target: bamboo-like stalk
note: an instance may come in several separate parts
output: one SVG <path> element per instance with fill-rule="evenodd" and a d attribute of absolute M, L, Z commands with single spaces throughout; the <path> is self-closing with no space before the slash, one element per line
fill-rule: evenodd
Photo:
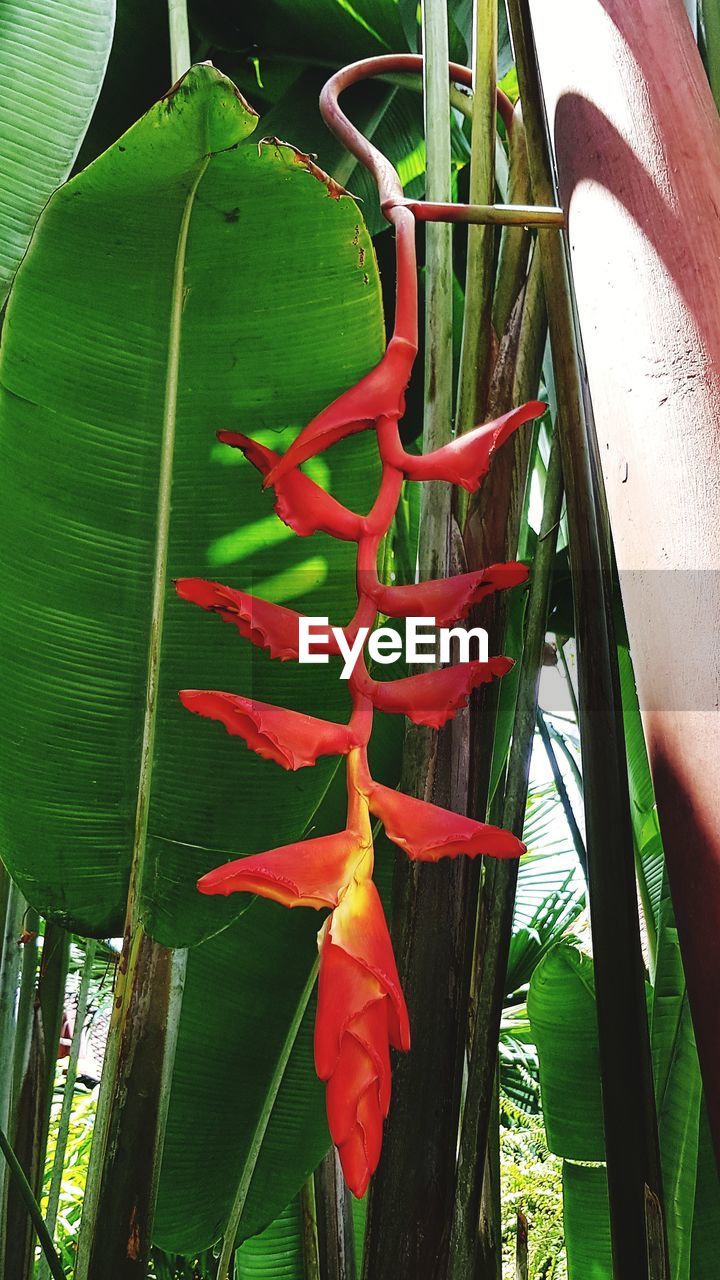
<path fill-rule="evenodd" d="M 117 973 L 115 1000 L 107 1046 L 86 1185 L 75 1280 L 140 1280 L 145 1277 L 156 1197 L 187 958 L 187 952 L 164 949 L 147 937 L 139 924 L 127 934 Z M 130 919 L 134 917 L 131 896 Z"/>
<path fill-rule="evenodd" d="M 21 960 L 21 951 L 19 940 L 26 903 L 18 887 L 11 881 L 8 890 L 4 931 L 0 956 L 0 1129 L 8 1133 L 12 1102 L 16 1019 L 16 1002 Z M 4 1274 L 7 1224 L 6 1206 L 7 1200 L 7 1171 L 4 1163 L 0 1170 L 0 1275 Z"/>
<path fill-rule="evenodd" d="M 46 1222 L 49 1233 L 53 1238 L 57 1218 L 65 1157 L 70 1126 L 80 1048 L 88 1004 L 89 991 L 97 945 L 91 938 L 86 944 L 84 965 L 77 997 L 76 1010 L 60 1114 L 58 1121 L 56 1144 L 46 1211 Z M 38 1280 L 46 1280 L 48 1273 L 47 1262 L 41 1260 L 38 1272 Z"/>
<path fill-rule="evenodd" d="M 542 711 L 538 706 L 537 713 L 537 726 L 553 776 L 555 788 L 561 803 L 576 854 L 587 884 L 588 869 L 587 864 L 587 857 L 584 843 L 555 753 L 552 744 L 551 734 Z"/>
<path fill-rule="evenodd" d="M 312 1175 L 305 1181 L 300 1193 L 300 1207 L 302 1218 L 303 1256 L 304 1280 L 322 1280 L 320 1266 L 317 1211 L 314 1182 Z"/>
<path fill-rule="evenodd" d="M 381 1160 L 373 1184 L 365 1243 L 364 1280 L 380 1280 L 388 1274 L 442 1276 L 446 1264 L 454 1171 L 454 1141 L 460 1097 L 462 1066 L 461 1042 L 466 1000 L 463 975 L 466 946 L 462 888 L 465 874 L 462 867 L 412 863 L 401 859 L 396 863 L 392 931 L 400 978 L 408 1005 L 414 1041 L 423 1045 L 423 1055 L 409 1054 L 396 1064 L 393 1081 L 393 1105 L 386 1127 Z M 424 453 L 448 442 L 452 427 L 452 232 L 450 226 L 428 224 L 426 231 L 426 289 Z M 445 0 L 426 0 L 422 5 L 427 163 L 426 193 L 429 200 L 448 200 L 450 192 L 450 137 L 447 14 Z M 460 774 L 460 791 L 452 787 L 452 739 L 458 723 L 436 735 L 429 730 L 411 729 L 406 734 L 402 790 L 450 807 L 466 808 L 465 781 Z M 418 558 L 419 579 L 445 577 L 452 562 L 451 490 L 446 483 L 423 487 Z"/>
<path fill-rule="evenodd" d="M 3 1155 L 22 1197 L 33 1224 L 45 1257 L 54 1280 L 66 1280 L 65 1273 L 46 1227 L 38 1204 L 34 1197 L 30 1186 L 9 1142 L 4 1130 L 0 1125 L 0 1151 Z"/>
<path fill-rule="evenodd" d="M 490 341 L 493 286 L 495 233 L 493 227 L 472 225 L 468 228 L 465 288 L 465 305 L 457 402 L 457 428 L 463 433 L 480 421 L 487 398 L 490 373 Z M 497 38 L 497 0 L 476 0 L 474 7 L 474 42 L 469 199 L 472 204 L 492 205 L 495 191 L 495 136 Z"/>
<path fill-rule="evenodd" d="M 663 1267 L 649 1272 L 646 1199 L 649 1192 L 662 1220 L 662 1190 L 639 928 L 623 732 L 612 616 L 610 561 L 597 499 L 599 473 L 587 435 L 564 243 L 555 233 L 539 231 L 556 386 L 560 409 L 559 427 L 566 492 L 576 624 L 587 842 L 604 1117 L 615 1280 L 641 1280 L 664 1274 Z M 555 201 L 529 11 L 526 0 L 507 0 L 524 112 L 534 199 Z"/>
<path fill-rule="evenodd" d="M 479 931 L 480 951 L 476 958 L 478 978 L 473 1038 L 468 1071 L 468 1082 L 461 1131 L 449 1277 L 460 1280 L 477 1273 L 480 1245 L 478 1230 L 484 1166 L 482 1155 L 487 1148 L 498 1041 L 518 869 L 515 861 L 490 863 L 483 889 L 483 927 Z M 550 588 L 563 490 L 558 436 L 554 436 L 548 469 L 541 527 L 530 586 L 511 749 L 509 757 L 503 809 L 503 825 L 521 835 L 523 827 Z"/>
<path fill-rule="evenodd" d="M 529 1274 L 528 1224 L 528 1220 L 522 1210 L 518 1209 L 516 1220 L 516 1243 L 515 1266 L 515 1280 L 528 1280 Z"/>
<path fill-rule="evenodd" d="M 315 1185 L 321 1280 L 355 1280 L 356 1274 L 354 1243 L 354 1228 L 350 1195 L 343 1178 L 337 1151 L 333 1145 L 315 1173 Z"/>
<path fill-rule="evenodd" d="M 493 326 L 499 338 L 504 334 L 513 308 L 526 278 L 531 241 L 531 237 L 525 225 L 521 226 L 508 225 L 503 232 L 501 243 L 492 313 Z M 513 111 L 512 128 L 508 137 L 508 203 L 513 206 L 530 204 L 531 192 L 526 140 L 521 105 L 518 100 Z"/>
<path fill-rule="evenodd" d="M 189 68 L 191 64 L 191 57 L 187 7 L 187 0 L 168 0 L 168 17 L 169 21 L 172 82 L 176 82 Z"/>
<path fill-rule="evenodd" d="M 65 990 L 70 950 L 70 934 L 60 926 L 45 920 L 38 984 L 38 1002 L 42 1025 L 45 1070 L 43 1123 L 39 1143 L 42 1153 L 46 1150 L 55 1077 L 55 1073 L 64 1005 Z"/>
<path fill-rule="evenodd" d="M 267 1128 L 296 1038 L 317 980 L 319 965 L 319 958 L 313 965 L 300 998 L 280 1053 L 255 1129 L 241 1173 L 236 1193 L 225 1230 L 217 1271 L 217 1280 L 229 1280 L 239 1226 L 250 1186 Z"/>
<path fill-rule="evenodd" d="M 17 1006 L 16 1032 L 15 1037 L 12 1093 L 14 1113 L 30 1055 L 36 985 L 38 949 L 37 932 L 39 922 L 38 913 L 29 908 L 24 915 L 24 932 L 28 937 L 22 948 L 22 968 Z M 14 1131 L 14 1120 L 10 1132 Z"/>

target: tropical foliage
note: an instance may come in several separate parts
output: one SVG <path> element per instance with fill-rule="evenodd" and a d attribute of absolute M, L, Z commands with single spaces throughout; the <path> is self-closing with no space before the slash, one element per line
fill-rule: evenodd
<path fill-rule="evenodd" d="M 584 315 L 573 292 L 536 56 L 537 6 L 526 1 L 265 0 L 240 6 L 197 0 L 8 0 L 0 9 L 0 453 L 5 484 L 0 511 L 0 691 L 5 747 L 0 756 L 0 1280 L 386 1280 L 712 1280 L 720 1235 L 720 1190 L 711 1141 L 716 1092 L 685 987 L 686 938 L 678 929 L 635 674 L 613 555 L 580 348 Z M 408 618 L 485 628 L 490 658 L 385 672 L 382 647 L 401 649 Z M 713 87 L 720 83 L 715 11 L 691 5 L 688 14 Z M 322 618 L 315 663 L 298 661 L 306 617 Z"/>

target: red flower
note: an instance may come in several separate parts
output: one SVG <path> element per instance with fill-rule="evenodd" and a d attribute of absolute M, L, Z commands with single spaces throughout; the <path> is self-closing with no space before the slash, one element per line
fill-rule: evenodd
<path fill-rule="evenodd" d="M 379 433 L 381 452 L 384 462 L 402 471 L 412 480 L 440 480 L 459 485 L 471 492 L 476 490 L 489 469 L 493 454 L 520 425 L 543 414 L 547 406 L 543 402 L 531 401 L 490 422 L 480 426 L 456 438 L 446 445 L 427 454 L 413 455 L 405 451 L 394 426 L 384 427 Z"/>
<path fill-rule="evenodd" d="M 257 646 L 268 650 L 272 658 L 298 659 L 298 631 L 301 614 L 285 607 L 217 583 L 197 578 L 176 579 L 175 588 L 181 598 L 219 615 L 224 621 L 234 624 L 242 636 Z M 329 626 L 322 651 L 320 647 L 320 630 L 317 626 L 313 633 L 313 643 L 317 651 L 338 654 L 340 650 Z"/>
<path fill-rule="evenodd" d="M 438 669 L 393 681 L 379 682 L 367 677 L 359 684 L 361 691 L 369 696 L 375 707 L 383 711 L 405 715 L 416 724 L 439 728 L 454 717 L 455 712 L 466 703 L 472 689 L 495 678 L 503 677 L 514 665 L 511 659 L 498 655 L 486 662 L 475 661 Z"/>
<path fill-rule="evenodd" d="M 299 536 L 309 536 L 317 532 L 323 532 L 344 541 L 358 541 L 363 533 L 363 518 L 345 507 L 302 472 L 296 469 L 290 471 L 280 479 L 272 480 L 276 499 L 274 509 L 279 518 Z M 266 476 L 282 456 L 239 433 L 220 431 L 217 436 L 221 442 L 240 449 L 262 475 Z"/>
<path fill-rule="evenodd" d="M 442 857 L 469 856 L 481 855 L 502 858 L 520 857 L 525 851 L 525 845 L 510 832 L 494 826 L 479 822 L 373 782 L 368 791 L 368 799 L 371 812 L 380 818 L 389 838 L 403 849 L 412 860 L 435 861 Z"/>
<path fill-rule="evenodd" d="M 405 405 L 404 396 L 417 349 L 403 338 L 392 337 L 380 363 L 354 386 L 344 393 L 318 414 L 302 431 L 266 477 L 265 486 L 272 484 L 309 458 L 318 454 L 345 437 L 374 425 L 380 417 L 396 421 L 403 415 Z"/>
<path fill-rule="evenodd" d="M 438 627 L 447 626 L 466 617 L 471 607 L 496 590 L 514 587 L 527 579 L 528 569 L 523 563 L 494 564 L 488 568 L 446 579 L 432 580 L 414 585 L 400 586 L 386 586 L 379 582 L 369 584 L 367 590 L 379 611 L 391 617 L 406 617 L 413 616 L 432 617 Z"/>
<path fill-rule="evenodd" d="M 221 722 L 230 734 L 242 737 L 250 748 L 263 758 L 271 760 L 290 771 L 315 764 L 320 755 L 346 755 L 358 742 L 349 726 L 327 721 L 242 696 L 218 691 L 184 690 L 178 694 L 184 706 L 195 713 Z"/>
<path fill-rule="evenodd" d="M 351 884 L 322 932 L 318 1003 L 315 1033 L 315 1062 L 318 1076 L 327 1082 L 327 1108 L 330 1133 L 338 1150 L 346 1182 L 356 1196 L 363 1196 L 380 1157 L 383 1123 L 389 1108 L 391 1083 L 390 1078 L 389 1044 L 405 1052 L 410 1046 L 409 1022 L 382 907 L 372 880 L 366 879 Z"/>
<path fill-rule="evenodd" d="M 347 830 L 339 833 L 298 842 L 234 861 L 209 872 L 198 881 L 198 889 L 205 894 L 226 896 L 235 892 L 255 893 L 289 907 L 304 906 L 317 908 L 337 906 L 340 890 L 346 886 L 371 849 L 358 833 Z"/>

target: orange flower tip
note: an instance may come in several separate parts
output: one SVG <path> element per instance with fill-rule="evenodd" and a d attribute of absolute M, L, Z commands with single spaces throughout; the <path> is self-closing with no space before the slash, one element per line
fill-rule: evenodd
<path fill-rule="evenodd" d="M 222 443 L 234 448 L 240 449 L 251 464 L 265 476 L 280 456 L 265 446 L 240 433 L 227 430 L 221 430 L 216 433 L 216 438 Z"/>
<path fill-rule="evenodd" d="M 473 689 L 496 678 L 501 678 L 509 672 L 514 664 L 513 660 L 503 656 L 495 656 L 486 661 L 475 661 L 438 669 L 393 681 L 382 682 L 368 680 L 365 690 L 378 710 L 405 715 L 416 724 L 439 729 L 465 705 Z"/>
<path fill-rule="evenodd" d="M 412 860 L 436 861 L 443 857 L 469 856 L 474 857 L 479 855 L 507 859 L 520 857 L 526 850 L 524 844 L 511 832 L 470 818 L 373 782 L 368 790 L 368 801 L 371 812 L 382 821 L 388 837 L 406 852 Z"/>
<path fill-rule="evenodd" d="M 400 468 L 412 481 L 439 480 L 461 486 L 471 493 L 477 489 L 490 467 L 493 455 L 520 426 L 544 412 L 545 405 L 538 401 L 530 401 L 495 420 L 482 424 L 430 453 L 419 455 L 406 454 L 398 439 L 388 436 L 383 446 L 386 461 Z"/>
<path fill-rule="evenodd" d="M 190 711 L 223 724 L 229 734 L 243 738 L 250 749 L 260 756 L 290 770 L 314 765 L 320 755 L 346 755 L 358 742 L 356 733 L 347 725 L 324 720 L 223 691 L 197 690 L 181 690 L 179 694 L 180 701 Z"/>
<path fill-rule="evenodd" d="M 488 568 L 444 579 L 432 580 L 414 585 L 388 586 L 378 582 L 374 575 L 366 590 L 381 613 L 391 617 L 423 616 L 434 618 L 436 627 L 444 627 L 465 618 L 472 607 L 493 592 L 514 587 L 527 580 L 529 571 L 526 565 L 518 562 L 493 565 Z"/>
<path fill-rule="evenodd" d="M 293 610 L 217 583 L 197 578 L 187 578 L 176 581 L 176 590 L 182 598 L 220 616 L 222 620 L 235 626 L 242 637 L 270 652 L 270 657 L 282 660 L 297 659 L 299 655 L 301 615 Z M 324 637 L 316 631 L 318 644 L 324 643 L 324 652 L 338 654 L 339 647 L 332 631 L 328 626 Z"/>

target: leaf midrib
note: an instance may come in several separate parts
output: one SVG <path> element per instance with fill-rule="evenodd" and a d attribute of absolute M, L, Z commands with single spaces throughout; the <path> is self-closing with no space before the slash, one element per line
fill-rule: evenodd
<path fill-rule="evenodd" d="M 128 924 L 134 920 L 143 878 L 153 769 L 161 653 L 164 623 L 174 460 L 177 428 L 177 406 L 182 333 L 182 317 L 185 299 L 185 271 L 190 223 L 198 189 L 213 154 L 208 152 L 201 161 L 187 194 L 180 223 L 173 272 L 160 456 L 152 595 L 142 741 L 127 913 Z"/>

